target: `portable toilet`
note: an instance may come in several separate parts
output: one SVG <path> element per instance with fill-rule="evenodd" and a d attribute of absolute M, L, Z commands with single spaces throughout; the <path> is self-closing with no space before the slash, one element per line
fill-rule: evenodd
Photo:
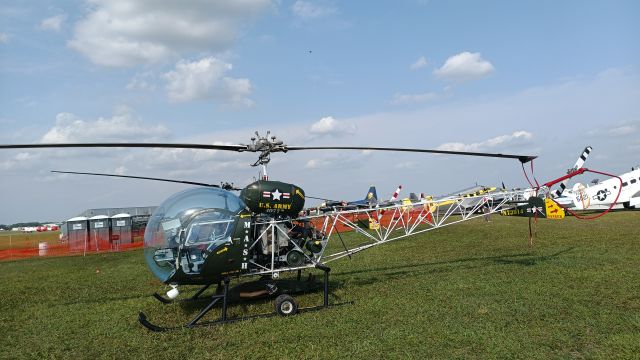
<path fill-rule="evenodd" d="M 97 215 L 88 219 L 89 223 L 89 246 L 86 250 L 94 250 L 96 251 L 107 250 L 111 248 L 110 237 L 111 230 L 109 222 L 109 217 L 105 215 Z"/>
<path fill-rule="evenodd" d="M 75 217 L 66 221 L 67 242 L 68 242 L 69 251 L 83 251 L 88 244 L 88 217 Z"/>
<path fill-rule="evenodd" d="M 59 229 L 60 231 L 59 237 L 60 243 L 67 243 L 68 241 L 68 230 L 66 221 L 62 223 Z"/>
<path fill-rule="evenodd" d="M 111 217 L 111 238 L 112 244 L 114 248 L 118 248 L 122 244 L 128 244 L 132 243 L 132 218 L 130 214 L 125 213 L 121 213 Z"/>

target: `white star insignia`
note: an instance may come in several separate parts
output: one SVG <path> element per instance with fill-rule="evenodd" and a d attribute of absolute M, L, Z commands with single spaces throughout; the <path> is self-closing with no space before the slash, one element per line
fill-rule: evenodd
<path fill-rule="evenodd" d="M 275 200 L 281 200 L 281 196 L 282 194 L 277 188 L 276 190 L 272 192 L 272 199 Z"/>
<path fill-rule="evenodd" d="M 542 215 L 545 213 L 542 210 L 542 208 L 536 207 L 535 206 L 531 208 L 531 212 L 534 214 L 539 213 Z"/>

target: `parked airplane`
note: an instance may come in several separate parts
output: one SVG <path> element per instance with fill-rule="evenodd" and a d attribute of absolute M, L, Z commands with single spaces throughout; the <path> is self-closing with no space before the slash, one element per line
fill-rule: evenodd
<path fill-rule="evenodd" d="M 352 210 L 369 207 L 373 208 L 374 207 L 378 208 L 392 206 L 400 202 L 399 195 L 402 189 L 402 185 L 399 185 L 389 200 L 379 200 L 377 194 L 375 186 L 372 185 L 364 199 L 347 202 L 348 201 L 326 201 L 320 205 L 319 210 L 325 212 L 338 208 L 341 210 Z"/>
<path fill-rule="evenodd" d="M 342 208 L 347 207 L 355 207 L 353 208 L 362 207 L 374 206 L 379 203 L 375 186 L 371 185 L 364 199 L 352 201 L 336 201 L 328 200 L 321 204 L 320 207 L 321 209 L 338 207 Z"/>
<path fill-rule="evenodd" d="M 635 167 L 631 171 L 618 176 L 621 179 L 613 178 L 586 187 L 580 183 L 576 183 L 572 189 L 571 197 L 574 208 L 580 210 L 609 208 L 614 202 L 617 204 L 622 204 L 624 208 L 629 209 L 640 208 L 640 167 Z"/>
<path fill-rule="evenodd" d="M 621 180 L 613 178 L 600 182 L 595 179 L 593 185 L 585 187 L 582 183 L 577 183 L 570 189 L 565 189 L 568 179 L 563 181 L 560 185 L 560 189 L 553 193 L 552 196 L 556 202 L 563 206 L 572 208 L 577 210 L 598 209 L 605 209 L 617 204 L 622 204 L 624 208 L 631 209 L 638 207 L 640 204 L 640 167 L 636 168 L 632 168 L 630 172 L 625 173 L 619 176 Z M 592 149 L 590 146 L 587 146 L 577 161 L 574 167 L 569 169 L 567 173 L 570 173 L 582 168 Z"/>
<path fill-rule="evenodd" d="M 564 207 L 573 207 L 573 199 L 572 201 L 573 194 L 571 189 L 567 189 L 568 178 L 559 183 L 559 188 L 555 191 L 550 193 L 551 198 L 560 205 Z M 587 146 L 578 158 L 574 166 L 567 170 L 567 175 L 582 168 L 592 150 L 592 146 Z M 511 191 L 520 191 L 515 201 L 523 204 L 528 202 L 529 198 L 536 195 L 536 190 L 533 188 L 526 188 L 524 189 L 516 188 Z M 503 183 L 502 187 L 499 191 L 506 193 L 510 193 Z M 496 198 L 495 194 L 493 198 Z"/>
<path fill-rule="evenodd" d="M 581 154 L 573 168 L 567 170 L 567 176 L 563 177 L 558 190 L 549 193 L 546 200 L 542 194 L 535 195 L 535 189 L 526 189 L 524 195 L 531 199 L 523 199 L 527 203 L 521 203 L 513 209 L 502 211 L 501 214 L 508 215 L 525 216 L 536 213 L 542 214 L 541 209 L 546 208 L 546 213 L 543 217 L 563 219 L 564 215 L 554 215 L 549 212 L 564 213 L 564 209 L 575 210 L 608 210 L 617 206 L 629 209 L 640 208 L 640 167 L 632 168 L 630 172 L 617 176 L 583 168 L 584 163 L 592 150 L 588 145 Z M 571 189 L 567 188 L 567 181 L 574 176 L 582 174 L 587 171 L 612 177 L 602 182 L 596 180 L 592 181 L 592 185 L 584 185 L 577 182 Z M 541 185 L 542 187 L 553 186 L 554 182 Z M 534 194 L 526 195 L 527 190 L 533 190 Z"/>
<path fill-rule="evenodd" d="M 474 186 L 456 191 L 446 195 L 434 196 L 426 196 L 423 192 L 418 195 L 414 193 L 410 193 L 409 197 L 402 200 L 402 203 L 407 206 L 416 203 L 425 202 L 425 206 L 429 211 L 433 211 L 437 208 L 442 211 L 446 211 L 453 206 L 457 209 L 455 212 L 466 210 L 474 210 L 479 211 L 486 201 L 485 196 L 491 194 L 492 200 L 495 196 L 494 194 L 496 187 L 491 187 L 479 185 Z"/>

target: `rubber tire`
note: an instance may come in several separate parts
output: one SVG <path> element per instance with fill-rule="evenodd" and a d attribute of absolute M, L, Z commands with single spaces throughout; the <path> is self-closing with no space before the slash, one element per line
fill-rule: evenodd
<path fill-rule="evenodd" d="M 275 300 L 275 307 L 276 313 L 282 316 L 288 316 L 296 314 L 298 311 L 298 304 L 291 295 L 283 294 L 278 296 Z"/>

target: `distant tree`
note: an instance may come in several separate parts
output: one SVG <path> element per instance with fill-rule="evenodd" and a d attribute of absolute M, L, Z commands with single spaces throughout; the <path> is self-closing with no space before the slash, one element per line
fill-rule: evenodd
<path fill-rule="evenodd" d="M 38 222 L 25 222 L 23 223 L 17 223 L 10 225 L 10 228 L 29 227 L 43 226 L 42 225 L 42 223 Z"/>

